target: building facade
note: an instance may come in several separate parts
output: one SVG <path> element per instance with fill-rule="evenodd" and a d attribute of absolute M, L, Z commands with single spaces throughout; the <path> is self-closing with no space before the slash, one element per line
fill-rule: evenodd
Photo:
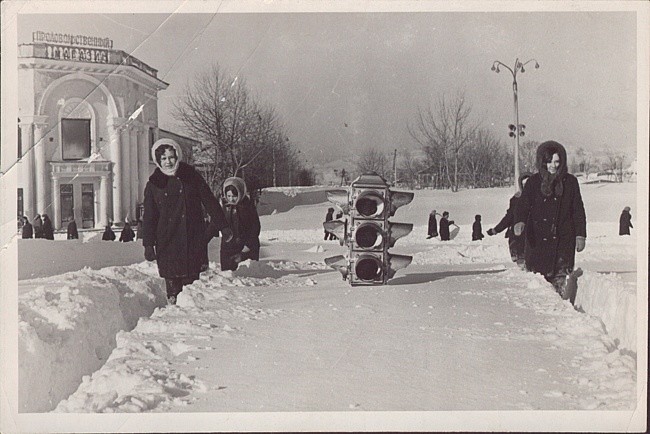
<path fill-rule="evenodd" d="M 191 160 L 193 140 L 158 129 L 157 93 L 169 85 L 157 77 L 157 71 L 138 59 L 120 50 L 113 50 L 111 39 L 37 32 L 33 33 L 33 42 L 19 45 L 18 72 L 19 98 L 18 141 L 18 213 L 32 220 L 36 214 L 48 214 L 57 229 L 63 228 L 74 218 L 79 228 L 101 228 L 110 222 L 118 226 L 129 220 L 138 219 L 147 179 L 155 167 L 150 156 L 151 145 L 157 138 L 172 135 L 183 139 L 184 160 Z"/>

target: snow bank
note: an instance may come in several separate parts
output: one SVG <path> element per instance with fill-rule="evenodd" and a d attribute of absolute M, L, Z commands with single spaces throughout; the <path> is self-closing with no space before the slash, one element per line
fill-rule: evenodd
<path fill-rule="evenodd" d="M 97 271 L 87 269 L 63 274 L 52 278 L 21 281 L 21 293 L 19 297 L 19 385 L 19 403 L 20 411 L 32 412 L 52 410 L 60 400 L 72 393 L 78 386 L 83 376 L 94 372 L 104 364 L 116 345 L 116 335 L 121 330 L 130 330 L 134 328 L 139 318 L 150 316 L 155 307 L 164 305 L 166 301 L 161 279 L 145 273 L 131 267 L 112 267 Z"/>

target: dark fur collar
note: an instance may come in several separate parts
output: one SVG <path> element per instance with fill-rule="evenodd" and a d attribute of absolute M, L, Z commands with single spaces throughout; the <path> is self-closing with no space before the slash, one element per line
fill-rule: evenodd
<path fill-rule="evenodd" d="M 187 181 L 191 179 L 196 172 L 193 167 L 183 162 L 180 162 L 176 175 L 181 181 Z M 155 170 L 149 178 L 149 181 L 155 186 L 162 189 L 166 187 L 169 177 L 163 174 L 159 168 L 156 168 Z"/>

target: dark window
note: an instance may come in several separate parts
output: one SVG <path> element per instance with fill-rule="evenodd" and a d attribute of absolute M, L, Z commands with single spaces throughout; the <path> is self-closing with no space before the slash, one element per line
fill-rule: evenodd
<path fill-rule="evenodd" d="M 61 119 L 62 154 L 63 160 L 77 160 L 89 157 L 91 148 L 90 137 L 90 119 Z"/>
<path fill-rule="evenodd" d="M 17 146 L 17 158 L 20 159 L 22 158 L 22 129 L 19 123 L 18 127 Z M 18 122 L 20 122 L 20 119 L 18 119 Z"/>
<path fill-rule="evenodd" d="M 24 206 L 23 189 L 18 187 L 17 192 L 17 214 L 19 217 L 24 215 Z"/>
<path fill-rule="evenodd" d="M 82 228 L 93 228 L 95 223 L 94 218 L 94 189 L 93 184 L 82 184 Z"/>
<path fill-rule="evenodd" d="M 61 220 L 62 226 L 67 226 L 68 223 L 74 219 L 74 207 L 73 188 L 73 184 L 61 184 L 60 187 L 61 211 Z"/>

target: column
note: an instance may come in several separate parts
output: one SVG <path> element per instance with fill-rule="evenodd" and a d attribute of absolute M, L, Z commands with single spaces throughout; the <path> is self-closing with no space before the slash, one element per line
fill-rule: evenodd
<path fill-rule="evenodd" d="M 109 201 L 108 188 L 108 175 L 103 174 L 100 178 L 100 189 L 99 193 L 100 197 L 99 222 L 101 228 L 105 227 L 107 225 L 108 213 L 108 205 Z"/>
<path fill-rule="evenodd" d="M 46 187 L 46 179 L 45 142 L 44 137 L 47 126 L 44 122 L 46 118 L 41 116 L 38 117 L 34 116 L 34 140 L 33 145 L 34 155 L 36 202 L 36 213 L 47 213 L 49 207 L 47 202 Z"/>
<path fill-rule="evenodd" d="M 60 208 L 61 210 L 60 199 L 60 181 L 58 177 L 52 176 L 52 185 L 53 207 L 53 215 L 51 215 L 51 219 L 53 223 L 55 229 L 61 229 L 61 215 Z"/>
<path fill-rule="evenodd" d="M 129 128 L 127 127 L 121 129 L 121 151 L 123 168 L 122 173 L 122 215 L 125 221 L 127 218 L 132 219 L 130 208 L 131 201 L 130 178 L 131 171 L 130 148 L 130 135 Z"/>
<path fill-rule="evenodd" d="M 18 181 L 22 183 L 23 193 L 23 198 L 24 214 L 31 222 L 37 213 L 35 210 L 35 195 L 34 176 L 35 172 L 34 159 L 34 150 L 30 148 L 33 143 L 33 124 L 31 123 L 21 123 L 21 128 L 22 150 L 23 154 L 20 165 L 20 176 Z"/>
<path fill-rule="evenodd" d="M 122 157 L 121 152 L 122 142 L 119 127 L 126 119 L 122 118 L 111 118 L 108 123 L 108 127 L 110 150 L 110 155 L 113 165 L 112 202 L 113 206 L 112 213 L 112 219 L 113 223 L 119 223 L 123 222 L 122 203 Z"/>
<path fill-rule="evenodd" d="M 129 189 L 131 194 L 131 199 L 130 206 L 132 223 L 136 218 L 136 209 L 138 196 L 139 186 L 138 152 L 138 135 L 139 127 L 133 126 L 130 130 L 130 149 L 131 173 L 129 185 Z"/>
<path fill-rule="evenodd" d="M 144 199 L 144 190 L 150 174 L 149 171 L 149 156 L 148 131 L 145 125 L 138 133 L 138 148 L 139 156 L 138 160 L 139 168 L 139 179 L 138 200 L 141 204 Z"/>

